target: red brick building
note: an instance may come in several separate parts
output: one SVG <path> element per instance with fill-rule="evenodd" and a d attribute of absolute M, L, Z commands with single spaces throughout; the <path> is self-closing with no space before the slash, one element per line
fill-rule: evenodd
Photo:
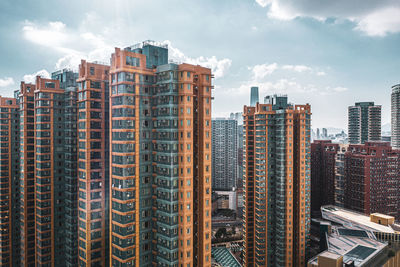
<path fill-rule="evenodd" d="M 393 150 L 388 142 L 367 142 L 363 145 L 350 145 L 348 150 L 345 154 L 345 175 L 346 179 L 345 192 L 345 201 L 344 199 L 345 208 L 369 214 L 377 212 L 393 216 L 399 221 L 400 217 L 400 150 Z"/>
<path fill-rule="evenodd" d="M 315 140 L 311 145 L 311 210 L 313 215 L 316 215 L 320 213 L 320 207 L 324 205 L 335 205 L 335 169 L 336 155 L 339 148 L 339 144 L 332 143 L 330 140 Z"/>

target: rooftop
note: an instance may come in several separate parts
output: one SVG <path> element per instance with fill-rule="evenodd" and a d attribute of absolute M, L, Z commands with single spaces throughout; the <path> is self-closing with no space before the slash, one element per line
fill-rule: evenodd
<path fill-rule="evenodd" d="M 212 247 L 212 258 L 219 264 L 224 267 L 241 267 L 241 265 L 232 254 L 228 248 L 222 247 Z"/>
<path fill-rule="evenodd" d="M 337 261 L 343 256 L 343 262 L 348 262 L 353 261 L 355 266 L 369 266 L 381 261 L 380 257 L 387 246 L 387 244 L 376 240 L 375 236 L 371 231 L 365 230 L 359 230 L 349 229 L 341 227 L 331 226 L 331 232 L 326 233 L 327 241 L 327 247 L 328 249 L 322 252 L 310 260 L 309 263 L 312 266 L 318 266 L 318 257 L 328 258 Z"/>
<path fill-rule="evenodd" d="M 387 226 L 380 224 L 372 222 L 371 221 L 370 217 L 363 214 L 352 211 L 334 206 L 323 206 L 321 208 L 322 218 L 342 225 L 348 227 L 355 229 L 366 230 L 378 232 L 391 233 L 397 233 L 390 225 Z M 390 217 L 390 216 L 384 215 Z"/>

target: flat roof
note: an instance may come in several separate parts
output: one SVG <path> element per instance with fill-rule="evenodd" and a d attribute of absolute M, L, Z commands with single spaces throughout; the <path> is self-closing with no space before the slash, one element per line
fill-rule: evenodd
<path fill-rule="evenodd" d="M 323 251 L 313 258 L 308 261 L 313 266 L 317 266 L 318 262 L 318 257 L 321 256 L 336 260 L 343 256 L 343 262 L 354 261 L 355 266 L 365 266 L 365 264 L 371 264 L 371 260 L 383 250 L 388 245 L 377 240 L 372 232 L 368 230 L 358 230 L 345 228 L 337 226 L 331 226 L 331 233 L 327 234 L 327 250 Z"/>
<path fill-rule="evenodd" d="M 366 229 L 377 232 L 396 233 L 396 232 L 392 227 L 379 224 L 370 221 L 370 217 L 362 214 L 338 207 L 334 206 L 322 206 L 321 209 L 322 217 L 327 220 L 335 222 L 347 227 L 362 229 L 360 230 Z"/>

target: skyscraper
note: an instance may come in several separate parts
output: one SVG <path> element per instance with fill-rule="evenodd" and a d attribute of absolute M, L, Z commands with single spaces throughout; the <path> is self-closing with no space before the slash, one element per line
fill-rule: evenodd
<path fill-rule="evenodd" d="M 361 212 L 365 214 L 369 214 L 377 212 L 393 216 L 398 220 L 400 219 L 400 197 L 399 188 L 400 184 L 398 176 L 400 172 L 400 150 L 392 150 L 389 143 L 385 142 L 367 142 L 363 145 L 349 145 L 348 151 L 345 154 L 344 164 L 345 172 L 345 192 L 344 207 L 356 211 Z"/>
<path fill-rule="evenodd" d="M 60 81 L 60 88 L 64 90 L 64 97 L 63 101 L 64 113 L 63 119 L 64 125 L 64 148 L 65 158 L 64 166 L 65 182 L 64 186 L 65 194 L 65 263 L 67 267 L 78 266 L 78 198 L 78 163 L 77 158 L 78 154 L 77 109 L 77 86 L 76 79 L 78 78 L 78 74 L 70 70 L 65 69 L 52 73 L 52 79 Z"/>
<path fill-rule="evenodd" d="M 110 67 L 105 65 L 87 62 L 82 60 L 79 67 L 78 90 L 78 130 L 79 142 L 78 159 L 79 195 L 79 266 L 107 266 L 109 262 L 109 189 L 109 72 Z"/>
<path fill-rule="evenodd" d="M 0 231 L 1 235 L 0 240 L 0 266 L 20 266 L 20 223 L 19 219 L 20 215 L 19 196 L 20 189 L 19 170 L 20 146 L 19 141 L 20 137 L 19 130 L 19 106 L 16 98 L 5 98 L 0 96 Z"/>
<path fill-rule="evenodd" d="M 146 41 L 123 50 L 117 48 L 112 56 L 110 73 L 111 77 L 111 206 L 111 265 L 116 266 L 125 266 L 129 264 L 139 266 L 151 266 L 156 263 L 160 266 L 211 266 L 211 81 L 211 69 L 187 64 L 168 64 L 168 50 L 166 46 Z"/>
<path fill-rule="evenodd" d="M 65 266 L 65 261 L 66 249 L 65 245 L 66 233 L 66 193 L 65 188 L 66 176 L 65 159 L 66 155 L 65 146 L 65 113 L 64 90 L 60 88 L 60 82 L 57 80 L 46 79 L 36 76 L 35 101 L 35 178 L 35 194 L 36 204 L 35 208 L 36 246 L 36 264 L 41 266 L 44 265 L 53 265 L 56 263 L 61 266 Z"/>
<path fill-rule="evenodd" d="M 237 165 L 238 157 L 238 135 L 237 133 L 238 129 L 237 120 L 231 119 L 225 119 L 220 118 L 212 120 L 212 180 L 213 190 L 232 190 L 232 188 L 236 186 L 238 175 L 238 169 Z"/>
<path fill-rule="evenodd" d="M 254 106 L 253 107 L 259 102 L 259 92 L 258 87 L 251 87 L 251 93 L 250 102 L 250 106 Z"/>
<path fill-rule="evenodd" d="M 264 99 L 266 104 L 258 104 L 254 107 L 244 106 L 245 172 L 245 196 L 245 247 L 244 254 L 246 266 L 305 266 L 306 252 L 309 242 L 310 216 L 310 129 L 311 111 L 309 105 L 292 105 L 288 103 L 286 96 L 271 96 Z"/>
<path fill-rule="evenodd" d="M 367 141 L 381 141 L 381 105 L 374 105 L 374 102 L 359 102 L 352 106 L 348 106 L 348 121 L 349 143 L 352 144 L 363 144 Z"/>
<path fill-rule="evenodd" d="M 400 84 L 399 84 L 392 86 L 391 103 L 391 128 L 392 136 L 391 140 L 393 148 L 398 149 L 400 149 Z"/>
<path fill-rule="evenodd" d="M 25 267 L 35 266 L 35 249 L 36 245 L 35 240 L 35 208 L 36 204 L 35 203 L 35 108 L 34 93 L 36 85 L 32 84 L 21 83 L 19 94 L 20 116 L 20 187 L 21 185 L 19 202 L 20 208 L 21 244 L 21 265 Z"/>

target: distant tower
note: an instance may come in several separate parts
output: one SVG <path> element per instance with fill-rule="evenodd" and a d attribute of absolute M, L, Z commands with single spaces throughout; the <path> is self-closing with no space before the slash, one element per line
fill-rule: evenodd
<path fill-rule="evenodd" d="M 328 133 L 326 128 L 322 128 L 322 134 L 323 138 L 327 138 L 328 137 Z"/>
<path fill-rule="evenodd" d="M 320 139 L 321 135 L 320 137 L 320 130 L 321 129 L 317 128 L 317 139 Z"/>
<path fill-rule="evenodd" d="M 391 129 L 392 137 L 391 139 L 393 148 L 398 149 L 400 149 L 400 84 L 399 84 L 392 86 L 391 103 Z"/>
<path fill-rule="evenodd" d="M 348 107 L 348 122 L 349 144 L 363 144 L 367 141 L 381 141 L 381 105 L 375 105 L 374 102 L 359 102 L 352 106 Z"/>
<path fill-rule="evenodd" d="M 258 101 L 259 103 L 259 92 L 258 87 L 251 87 L 251 91 L 250 106 L 255 106 Z"/>

